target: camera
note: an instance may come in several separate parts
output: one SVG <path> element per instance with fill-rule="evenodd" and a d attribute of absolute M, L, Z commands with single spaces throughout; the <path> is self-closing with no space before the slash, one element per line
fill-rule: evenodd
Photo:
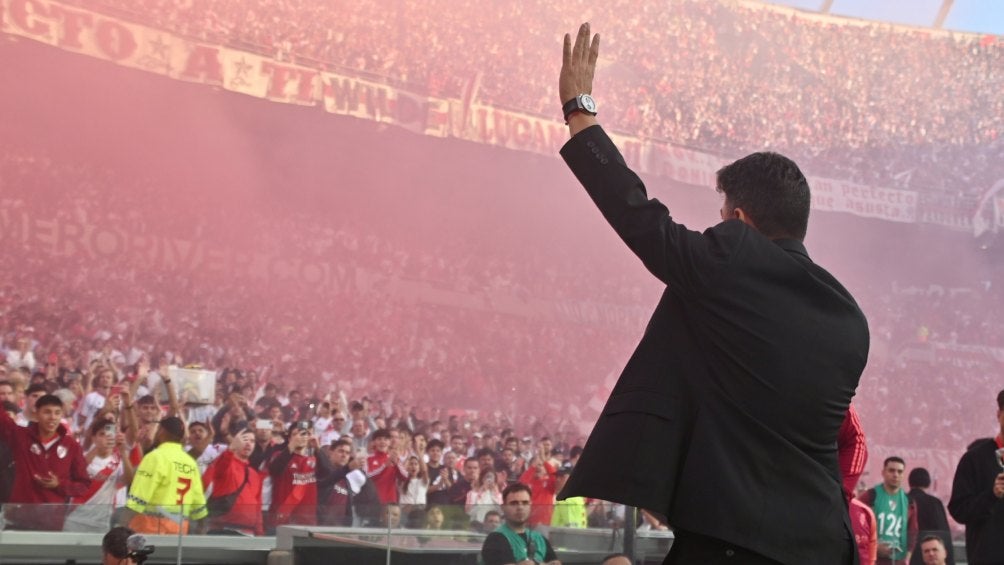
<path fill-rule="evenodd" d="M 109 423 L 104 426 L 103 430 L 105 434 L 110 435 L 114 435 L 117 433 L 117 429 L 115 424 L 111 423 Z"/>
<path fill-rule="evenodd" d="M 146 560 L 155 550 L 155 546 L 151 545 L 147 545 L 145 536 L 138 534 L 134 534 L 127 538 L 126 547 L 129 552 L 125 557 L 133 560 L 139 564 L 143 564 Z"/>

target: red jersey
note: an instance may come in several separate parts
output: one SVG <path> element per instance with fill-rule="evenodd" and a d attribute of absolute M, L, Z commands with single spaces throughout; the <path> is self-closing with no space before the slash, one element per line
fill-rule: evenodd
<path fill-rule="evenodd" d="M 859 553 L 861 565 L 875 565 L 877 557 L 877 527 L 875 515 L 870 507 L 857 499 L 851 499 L 849 505 L 849 514 L 853 532 Z"/>
<path fill-rule="evenodd" d="M 64 504 L 72 497 L 84 495 L 89 489 L 91 482 L 80 446 L 63 425 L 58 426 L 55 438 L 46 447 L 39 437 L 38 423 L 32 422 L 26 427 L 21 427 L 4 411 L 0 411 L 0 441 L 6 443 L 16 464 L 15 476 L 9 502 L 13 504 Z M 62 530 L 64 514 L 61 506 L 57 512 L 52 506 L 34 508 L 23 507 L 18 510 L 16 521 L 10 518 L 15 513 L 7 512 L 9 524 L 13 529 Z M 54 489 L 44 488 L 33 479 L 37 475 L 45 477 L 51 473 L 58 478 L 58 486 Z"/>
<path fill-rule="evenodd" d="M 292 453 L 286 448 L 274 454 L 268 468 L 273 481 L 272 492 L 272 500 L 269 511 L 270 527 L 286 524 L 317 525 L 317 462 L 314 456 Z"/>
<path fill-rule="evenodd" d="M 864 470 L 868 453 L 864 433 L 853 405 L 850 405 L 838 434 L 838 450 L 839 464 L 845 496 L 849 498 L 854 496 L 855 490 L 859 479 Z"/>
<path fill-rule="evenodd" d="M 251 467 L 248 461 L 242 461 L 227 450 L 211 463 L 203 477 L 204 488 L 212 493 L 209 499 L 230 495 L 240 489 L 240 492 L 230 511 L 222 515 L 209 517 L 209 530 L 230 529 L 245 531 L 258 535 L 264 535 L 262 515 L 262 477 L 259 471 Z"/>
<path fill-rule="evenodd" d="M 381 504 L 398 503 L 398 481 L 407 479 L 407 476 L 394 461 L 388 453 L 377 452 L 367 458 L 367 476 L 376 488 L 378 495 Z"/>
<path fill-rule="evenodd" d="M 556 468 L 548 462 L 543 462 L 546 473 L 542 478 L 537 476 L 536 468 L 532 466 L 525 471 L 520 478 L 520 482 L 529 486 L 532 491 L 531 503 L 532 507 L 528 523 L 532 527 L 539 525 L 550 525 L 555 502 L 556 488 Z"/>

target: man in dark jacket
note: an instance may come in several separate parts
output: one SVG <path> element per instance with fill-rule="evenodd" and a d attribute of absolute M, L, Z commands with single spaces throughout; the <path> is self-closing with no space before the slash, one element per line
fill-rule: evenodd
<path fill-rule="evenodd" d="M 995 438 L 979 439 L 971 444 L 957 466 L 948 509 L 954 520 L 966 526 L 966 553 L 970 565 L 1004 565 L 1004 389 L 997 394 L 999 432 Z"/>
<path fill-rule="evenodd" d="M 911 470 L 908 477 L 908 482 L 910 489 L 908 496 L 912 504 L 916 507 L 918 527 L 918 544 L 914 550 L 910 561 L 911 565 L 923 565 L 923 556 L 919 544 L 930 535 L 937 535 L 942 541 L 947 553 L 946 565 L 954 565 L 953 547 L 950 530 L 944 505 L 940 499 L 925 492 L 931 485 L 931 478 L 929 473 L 924 467 L 918 467 Z"/>
<path fill-rule="evenodd" d="M 857 557 L 838 468 L 837 437 L 867 359 L 869 337 L 866 319 L 849 292 L 831 274 L 811 261 L 803 243 L 808 224 L 811 191 L 796 163 L 776 153 L 754 153 L 717 171 L 716 187 L 724 196 L 720 223 L 701 233 L 675 222 L 663 204 L 648 197 L 644 185 L 597 122 L 591 91 L 599 44 L 584 23 L 573 45 L 568 35 L 559 82 L 560 97 L 572 137 L 560 153 L 610 225 L 666 288 L 642 339 L 618 381 L 560 498 L 586 496 L 647 508 L 664 514 L 676 530 L 669 563 L 713 563 L 726 558 L 743 563 L 845 565 Z"/>

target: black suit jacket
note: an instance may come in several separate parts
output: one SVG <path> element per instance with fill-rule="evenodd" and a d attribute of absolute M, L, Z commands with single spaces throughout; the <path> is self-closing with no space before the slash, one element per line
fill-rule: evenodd
<path fill-rule="evenodd" d="M 997 445 L 993 437 L 975 441 L 960 460 L 955 473 L 948 510 L 954 519 L 965 526 L 967 560 L 973 565 L 1004 565 L 1004 500 L 994 496 L 993 487 L 996 476 L 1002 471 L 996 455 Z"/>
<path fill-rule="evenodd" d="M 741 221 L 725 221 L 699 234 L 675 222 L 660 201 L 648 199 L 645 189 L 601 128 L 596 125 L 574 136 L 560 152 L 611 226 L 651 272 L 667 286 L 642 339 L 620 377 L 560 498 L 588 496 L 651 509 L 665 514 L 672 526 L 730 542 L 786 564 L 841 564 L 853 543 L 839 476 L 836 439 L 866 361 L 869 342 L 866 320 L 854 300 L 835 278 L 810 260 L 801 241 L 771 241 Z"/>
<path fill-rule="evenodd" d="M 911 565 L 923 565 L 923 559 L 920 548 L 923 538 L 929 535 L 937 535 L 942 538 L 947 554 L 946 565 L 954 565 L 954 547 L 952 543 L 951 533 L 944 504 L 940 499 L 917 488 L 912 488 L 907 496 L 917 509 L 918 537 L 910 561 Z"/>

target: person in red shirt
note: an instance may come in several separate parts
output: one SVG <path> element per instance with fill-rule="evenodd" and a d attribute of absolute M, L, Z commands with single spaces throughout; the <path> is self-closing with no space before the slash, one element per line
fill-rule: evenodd
<path fill-rule="evenodd" d="M 856 487 L 866 465 L 868 453 L 864 434 L 854 406 L 851 404 L 838 433 L 838 459 L 845 497 L 848 501 L 848 512 L 851 526 L 858 550 L 861 565 L 872 565 L 876 564 L 878 543 L 877 534 L 877 520 L 871 508 L 854 497 Z"/>
<path fill-rule="evenodd" d="M 84 495 L 89 489 L 91 482 L 80 446 L 61 422 L 63 415 L 63 403 L 57 396 L 46 394 L 39 398 L 35 403 L 36 422 L 32 422 L 26 427 L 21 427 L 4 411 L 0 411 L 0 439 L 9 447 L 16 466 L 15 478 L 9 504 L 4 507 L 7 529 L 58 531 L 62 530 L 66 503 L 71 497 Z"/>
<path fill-rule="evenodd" d="M 207 505 L 210 511 L 209 524 L 209 534 L 264 535 L 264 528 L 262 514 L 262 488 L 263 480 L 261 474 L 249 464 L 249 458 L 255 447 L 255 436 L 245 422 L 237 422 L 231 429 L 231 441 L 227 449 L 209 465 L 203 477 L 203 483 L 210 494 Z"/>
<path fill-rule="evenodd" d="M 319 447 L 317 439 L 313 435 L 313 424 L 308 421 L 297 421 L 290 429 L 287 435 L 286 448 L 278 451 L 273 455 L 268 465 L 268 469 L 273 481 L 272 501 L 269 510 L 268 531 L 273 532 L 276 526 L 286 524 L 317 525 L 318 490 L 317 485 L 318 478 L 325 478 L 332 468 L 326 456 L 316 457 Z"/>
<path fill-rule="evenodd" d="M 377 429 L 372 434 L 370 444 L 375 453 L 367 458 L 367 477 L 375 485 L 381 504 L 398 503 L 398 482 L 408 480 L 408 475 L 389 452 L 391 441 L 391 433 L 386 429 Z"/>
<path fill-rule="evenodd" d="M 547 459 L 547 455 L 543 449 L 538 449 L 527 469 L 520 478 L 519 482 L 528 485 L 532 491 L 532 508 L 529 520 L 531 527 L 539 525 L 550 525 L 555 502 L 557 470 Z"/>

